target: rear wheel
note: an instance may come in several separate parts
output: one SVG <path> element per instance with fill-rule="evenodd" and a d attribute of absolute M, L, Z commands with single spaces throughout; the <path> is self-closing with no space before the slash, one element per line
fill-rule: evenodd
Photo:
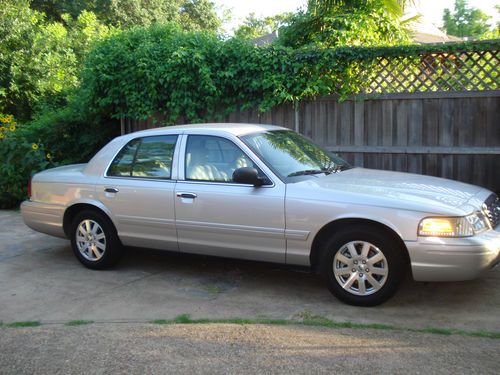
<path fill-rule="evenodd" d="M 112 222 L 103 214 L 90 210 L 86 210 L 77 214 L 73 221 L 71 231 L 71 242 L 73 251 L 78 260 L 87 267 L 93 269 L 104 269 L 112 266 L 117 263 L 122 254 L 122 246 Z"/>
<path fill-rule="evenodd" d="M 358 226 L 338 233 L 332 236 L 323 246 L 321 254 L 321 269 L 331 293 L 344 302 L 359 306 L 374 306 L 382 303 L 395 294 L 405 273 L 406 267 L 403 251 L 396 243 L 391 236 L 376 227 L 368 226 Z"/>

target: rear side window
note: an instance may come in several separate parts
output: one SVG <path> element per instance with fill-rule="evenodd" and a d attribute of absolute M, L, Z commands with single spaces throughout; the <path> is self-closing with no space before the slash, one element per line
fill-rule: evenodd
<path fill-rule="evenodd" d="M 109 167 L 107 174 L 108 176 L 127 177 L 165 179 L 171 179 L 172 162 L 175 146 L 177 139 L 177 135 L 162 136 L 146 137 L 132 140 L 119 152 Z"/>
<path fill-rule="evenodd" d="M 134 139 L 127 144 L 116 156 L 108 170 L 107 175 L 110 176 L 131 176 L 133 162 L 141 139 Z"/>

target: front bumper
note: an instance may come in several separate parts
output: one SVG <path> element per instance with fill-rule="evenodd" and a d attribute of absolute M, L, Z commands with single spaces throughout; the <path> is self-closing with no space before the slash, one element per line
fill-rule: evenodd
<path fill-rule="evenodd" d="M 494 230 L 489 230 L 478 235 L 464 238 L 419 237 L 417 241 L 405 241 L 406 246 L 410 256 L 413 278 L 418 281 L 455 281 L 470 280 L 478 277 L 484 272 L 493 268 L 500 263 L 500 225 Z"/>
<path fill-rule="evenodd" d="M 21 203 L 21 212 L 24 223 L 33 230 L 62 238 L 66 238 L 63 228 L 63 219 L 65 208 L 65 206 L 30 201 L 28 200 Z"/>

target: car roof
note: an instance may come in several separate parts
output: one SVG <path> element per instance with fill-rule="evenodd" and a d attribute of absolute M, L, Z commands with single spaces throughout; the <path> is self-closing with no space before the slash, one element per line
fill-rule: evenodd
<path fill-rule="evenodd" d="M 199 124 L 190 124 L 164 127 L 145 130 L 128 134 L 126 135 L 134 137 L 141 136 L 146 136 L 176 133 L 194 133 L 198 134 L 208 132 L 205 134 L 211 134 L 215 135 L 223 133 L 227 133 L 239 136 L 251 133 L 276 130 L 289 130 L 286 128 L 272 125 L 262 124 L 230 123 L 203 123 Z"/>
<path fill-rule="evenodd" d="M 90 174 L 98 175 L 103 172 L 102 170 L 124 145 L 131 140 L 140 137 L 161 135 L 180 134 L 214 135 L 218 136 L 222 136 L 230 134 L 237 136 L 259 132 L 278 130 L 290 130 L 283 127 L 261 124 L 224 123 L 207 123 L 205 124 L 197 124 L 174 126 L 170 126 L 139 131 L 116 137 L 104 147 L 90 160 L 85 169 L 85 173 Z"/>

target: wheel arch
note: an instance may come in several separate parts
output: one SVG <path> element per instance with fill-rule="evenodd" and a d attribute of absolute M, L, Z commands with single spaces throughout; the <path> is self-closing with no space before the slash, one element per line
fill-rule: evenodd
<path fill-rule="evenodd" d="M 76 215 L 80 212 L 84 210 L 91 210 L 99 213 L 103 215 L 108 218 L 112 224 L 116 232 L 116 226 L 109 213 L 105 208 L 101 206 L 94 203 L 86 202 L 79 202 L 71 205 L 67 207 L 64 213 L 63 220 L 63 229 L 66 237 L 70 238 L 70 232 L 71 224 Z"/>
<path fill-rule="evenodd" d="M 385 233 L 393 239 L 404 254 L 405 261 L 408 268 L 411 270 L 409 254 L 405 244 L 401 236 L 394 229 L 387 225 L 378 221 L 362 218 L 342 218 L 330 222 L 326 224 L 319 230 L 315 236 L 311 246 L 310 259 L 310 263 L 313 270 L 318 271 L 320 253 L 322 246 L 330 237 L 334 233 L 342 230 L 345 228 L 357 225 L 368 225 L 377 228 Z"/>

